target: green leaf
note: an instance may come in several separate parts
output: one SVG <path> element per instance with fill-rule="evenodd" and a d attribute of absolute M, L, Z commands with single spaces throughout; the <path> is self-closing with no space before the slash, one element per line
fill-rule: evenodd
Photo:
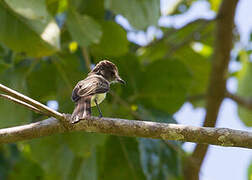
<path fill-rule="evenodd" d="M 144 138 L 138 138 L 139 144 L 139 148 L 141 156 L 141 161 L 142 167 L 146 176 L 148 180 L 169 179 L 178 179 L 181 175 L 181 162 L 180 155 L 175 149 L 175 148 L 181 149 L 180 143 L 173 141 L 168 141 L 169 145 L 166 144 L 165 141 L 160 140 L 156 140 Z M 140 107 L 139 112 L 143 120 L 144 119 L 149 119 L 150 121 L 166 123 L 177 123 L 175 119 L 168 113 L 152 109 L 148 110 Z M 173 149 L 171 146 L 175 147 Z"/>
<path fill-rule="evenodd" d="M 59 49 L 59 39 L 60 31 L 56 23 L 52 17 L 47 13 L 45 5 L 43 0 L 19 0 L 13 0 L 11 1 L 0 2 L 0 20 L 1 24 L 0 33 L 0 41 L 13 50 L 19 52 L 24 52 L 31 56 L 37 57 L 50 55 Z"/>
<path fill-rule="evenodd" d="M 82 79 L 86 76 L 86 72 L 82 69 L 82 67 L 80 63 L 80 59 L 75 55 L 77 54 L 72 54 L 63 52 L 63 53 L 58 54 L 57 58 L 53 56 L 53 60 L 57 70 L 55 73 L 57 76 L 57 96 L 56 100 L 58 101 L 59 105 L 59 111 L 64 112 L 72 112 L 72 111 L 74 107 L 74 102 L 71 101 L 71 94 L 74 87 L 77 83 L 79 81 Z"/>
<path fill-rule="evenodd" d="M 249 59 L 248 55 L 246 51 L 242 51 L 240 52 L 240 56 L 242 63 L 242 68 L 238 75 L 238 89 L 237 94 L 243 97 L 244 98 L 251 98 L 252 96 L 252 84 L 250 83 L 248 83 L 252 81 L 252 62 L 249 61 Z M 249 110 L 241 106 L 238 106 L 238 114 L 242 122 L 247 126 L 252 126 L 252 112 Z"/>
<path fill-rule="evenodd" d="M 250 164 L 248 168 L 248 180 L 252 180 L 252 162 L 250 162 Z"/>
<path fill-rule="evenodd" d="M 83 159 L 78 172 L 76 178 L 78 180 L 97 180 L 98 173 L 97 166 L 98 168 L 97 163 L 96 150 L 94 147 L 92 150 L 91 156 L 87 158 Z M 75 178 L 70 178 L 73 179 Z"/>
<path fill-rule="evenodd" d="M 145 29 L 149 26 L 153 25 L 157 25 L 160 15 L 160 1 L 154 0 L 132 0 L 128 1 L 122 0 L 106 0 L 105 3 L 106 8 L 112 10 L 114 13 L 118 14 L 122 14 L 130 23 L 134 28 L 139 29 Z"/>
<path fill-rule="evenodd" d="M 105 0 L 84 0 L 86 1 L 78 0 L 71 0 L 71 5 L 81 14 L 85 14 L 89 16 L 90 16 L 96 20 L 101 21 L 103 21 L 105 16 L 104 1 Z"/>
<path fill-rule="evenodd" d="M 170 179 L 176 179 L 181 176 L 181 164 L 179 154 L 161 140 L 157 140 L 141 138 L 140 137 L 139 142 L 140 143 L 139 147 L 141 154 L 141 161 L 142 167 L 146 176 L 148 180 Z"/>
<path fill-rule="evenodd" d="M 146 109 L 140 106 L 139 109 L 140 116 L 143 118 L 141 119 L 143 119 L 156 122 L 167 123 L 171 123 L 175 124 L 177 123 L 175 119 L 174 119 L 172 115 L 171 115 L 166 112 L 161 111 L 151 108 L 153 109 Z"/>
<path fill-rule="evenodd" d="M 61 134 L 57 135 L 35 139 L 29 142 L 30 148 L 30 150 L 26 155 L 41 166 L 45 173 L 45 179 L 47 180 L 60 179 L 66 179 L 69 175 L 71 171 L 71 168 L 74 157 L 74 155 L 66 145 L 65 145 Z"/>
<path fill-rule="evenodd" d="M 35 163 L 30 160 L 23 157 L 14 165 L 14 166 L 12 171 L 8 179 L 10 180 L 14 180 L 19 179 L 19 180 L 36 179 L 43 179 L 44 174 L 43 171 L 39 165 L 40 164 Z"/>
<path fill-rule="evenodd" d="M 92 153 L 92 149 L 96 147 L 96 146 L 100 146 L 104 144 L 107 136 L 102 134 L 93 133 L 77 132 L 73 132 L 75 133 L 70 133 L 64 134 L 64 139 L 66 143 L 67 143 L 69 147 L 75 154 L 76 155 L 80 157 L 86 158 L 90 157 L 91 153 Z"/>
<path fill-rule="evenodd" d="M 101 149 L 98 153 L 99 171 L 99 178 L 97 179 L 110 180 L 116 180 L 121 179 L 119 180 L 140 179 L 145 179 L 143 172 L 141 167 L 139 154 L 138 145 L 137 141 L 133 138 L 110 136 L 107 140 L 105 147 Z"/>
<path fill-rule="evenodd" d="M 210 22 L 206 20 L 200 19 L 190 23 L 179 29 L 170 29 L 163 35 L 166 37 L 153 43 L 146 47 L 140 47 L 137 52 L 142 61 L 148 61 L 146 62 L 158 60 L 168 56 L 172 57 L 178 51 L 181 49 L 187 48 L 191 47 L 189 45 L 190 42 L 199 42 L 208 46 L 212 46 L 213 44 L 213 36 L 214 22 Z"/>
<path fill-rule="evenodd" d="M 211 5 L 211 9 L 216 12 L 218 12 L 219 7 L 221 3 L 221 0 L 209 0 Z"/>
<path fill-rule="evenodd" d="M 192 75 L 192 84 L 190 87 L 189 91 L 188 96 L 192 96 L 201 94 L 205 94 L 206 90 L 207 90 L 209 78 L 210 70 L 211 66 L 209 58 L 203 56 L 199 54 L 192 50 L 192 48 L 188 46 L 184 46 L 186 47 L 180 49 L 175 53 L 173 57 L 177 58 L 179 61 L 183 62 L 190 71 Z"/>
<path fill-rule="evenodd" d="M 0 113 L 2 117 L 4 120 L 0 122 L 0 126 L 1 128 L 11 126 L 20 125 L 26 123 L 30 121 L 31 114 L 29 110 L 5 99 L 1 98 L 0 101 Z M 1 83 L 6 86 L 11 88 L 19 92 L 23 93 L 27 95 L 26 81 L 24 77 L 24 73 L 25 72 L 21 71 L 21 66 L 19 69 L 17 66 L 15 70 L 15 66 L 13 69 L 8 69 L 5 71 L 0 75 Z M 13 112 L 15 113 L 10 113 Z"/>
<path fill-rule="evenodd" d="M 136 56 L 132 53 L 129 53 L 125 55 L 112 60 L 116 65 L 117 65 L 120 76 L 125 81 L 127 85 L 125 86 L 121 86 L 123 85 L 118 86 L 118 91 L 117 91 L 123 99 L 132 96 L 136 95 L 139 91 L 140 88 L 138 83 L 141 82 L 142 79 L 141 78 L 142 74 L 141 65 L 140 65 L 138 57 Z"/>
<path fill-rule="evenodd" d="M 95 45 L 94 44 L 91 48 L 92 55 L 93 54 L 96 56 L 119 56 L 124 54 L 127 53 L 128 49 L 129 41 L 128 43 L 126 31 L 124 29 L 114 22 L 110 21 L 107 21 L 102 23 L 102 30 L 103 32 L 102 37 L 99 44 Z"/>
<path fill-rule="evenodd" d="M 76 11 L 71 10 L 69 11 L 68 12 L 67 21 L 66 21 L 68 29 L 74 41 L 75 41 L 82 46 L 88 46 L 91 44 L 95 43 L 95 44 L 99 43 L 100 39 L 102 35 L 101 27 L 95 20 L 90 17 L 86 15 L 81 15 L 76 12 Z"/>
<path fill-rule="evenodd" d="M 175 113 L 181 106 L 184 103 L 190 87 L 191 87 L 192 77 L 190 72 L 189 72 L 184 64 L 176 60 L 163 59 L 163 60 L 156 61 L 150 64 L 146 67 L 145 71 L 142 76 L 143 77 L 142 82 L 140 82 L 141 89 L 138 96 L 138 100 L 142 103 L 147 107 L 151 108 L 155 107 L 155 108 L 171 114 Z"/>
<path fill-rule="evenodd" d="M 58 14 L 58 13 L 62 13 L 62 12 L 66 11 L 66 10 L 68 6 L 68 1 L 66 0 L 46 0 L 46 6 L 48 10 L 50 13 L 51 14 L 54 16 Z"/>
<path fill-rule="evenodd" d="M 57 79 L 55 75 L 56 69 L 52 61 L 46 60 L 42 61 L 38 61 L 31 65 L 31 69 L 27 76 L 27 86 L 29 94 L 32 98 L 34 98 L 39 101 L 45 102 L 49 100 L 52 100 L 56 98 L 57 85 L 56 80 Z"/>

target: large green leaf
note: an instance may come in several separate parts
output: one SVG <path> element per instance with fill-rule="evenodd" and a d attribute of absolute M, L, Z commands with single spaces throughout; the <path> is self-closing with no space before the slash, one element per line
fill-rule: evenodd
<path fill-rule="evenodd" d="M 124 180 L 134 179 L 136 180 L 145 179 L 141 166 L 140 162 L 140 158 L 139 154 L 138 145 L 137 141 L 133 138 L 110 136 L 107 140 L 105 147 L 101 149 L 98 153 L 99 161 L 98 159 L 99 165 L 99 179 L 108 180 L 119 180 L 117 179 Z"/>
<path fill-rule="evenodd" d="M 127 35 L 125 30 L 117 24 L 114 22 L 110 21 L 106 21 L 101 24 L 103 33 L 102 36 L 100 43 L 96 45 L 93 45 L 91 51 L 95 56 L 119 56 L 124 54 L 128 51 L 128 47 L 129 43 L 127 39 Z"/>
<path fill-rule="evenodd" d="M 13 180 L 20 179 L 18 180 L 36 179 L 43 179 L 44 174 L 43 171 L 39 165 L 40 164 L 35 163 L 27 158 L 21 157 L 21 159 L 15 164 L 11 173 L 10 172 L 9 180 Z"/>
<path fill-rule="evenodd" d="M 45 102 L 49 100 L 52 100 L 56 98 L 57 85 L 56 80 L 56 69 L 52 61 L 48 60 L 43 60 L 45 61 L 38 61 L 31 65 L 31 67 L 34 66 L 27 75 L 27 84 L 29 95 L 33 98 L 39 101 Z"/>
<path fill-rule="evenodd" d="M 153 25 L 157 25 L 160 15 L 160 1 L 158 0 L 132 0 L 128 1 L 122 0 L 107 0 L 105 1 L 106 5 L 106 9 L 107 8 L 111 10 L 115 13 L 118 14 L 122 14 L 130 23 L 134 28 L 139 29 L 145 29 L 149 26 Z"/>
<path fill-rule="evenodd" d="M 139 138 L 139 148 L 141 155 L 141 161 L 142 167 L 147 178 L 147 179 L 151 180 L 168 179 L 176 179 L 181 176 L 181 161 L 179 154 L 175 149 L 179 149 L 181 148 L 180 144 L 172 141 L 167 141 L 167 142 L 160 140 L 156 140 L 144 138 Z M 152 109 L 151 110 L 140 108 L 139 111 L 140 114 L 143 119 L 147 119 L 155 122 L 172 123 L 176 123 L 176 121 L 170 114 Z"/>
<path fill-rule="evenodd" d="M 168 29 L 164 34 L 164 38 L 160 39 L 162 40 L 157 40 L 151 44 L 146 47 L 140 47 L 137 52 L 142 61 L 153 61 L 161 59 L 168 56 L 171 57 L 180 49 L 188 48 L 191 46 L 189 46 L 191 42 L 198 42 L 211 46 L 213 45 L 213 36 L 214 22 L 210 22 L 207 20 L 200 19 L 191 23 L 190 23 L 179 29 Z"/>
<path fill-rule="evenodd" d="M 85 14 L 92 17 L 96 20 L 101 21 L 103 21 L 105 16 L 104 1 L 105 0 L 84 0 L 86 1 L 80 0 L 71 0 L 71 5 L 81 14 Z"/>
<path fill-rule="evenodd" d="M 107 136 L 102 134 L 91 133 L 79 132 L 73 132 L 75 133 L 70 133 L 64 134 L 64 139 L 66 143 L 67 143 L 69 147 L 77 156 L 85 158 L 90 157 L 92 150 L 93 149 L 97 146 L 100 146 L 104 144 Z"/>
<path fill-rule="evenodd" d="M 249 58 L 246 52 L 245 51 L 241 51 L 240 54 L 240 58 L 242 62 L 242 68 L 238 75 L 238 89 L 237 94 L 243 97 L 244 98 L 251 98 L 252 96 L 252 84 L 250 83 L 248 83 L 252 81 L 252 62 L 249 61 Z M 246 126 L 252 126 L 252 112 L 249 110 L 241 106 L 238 106 L 238 114 L 240 118 Z"/>
<path fill-rule="evenodd" d="M 71 172 L 72 162 L 73 164 L 74 155 L 71 150 L 67 147 L 62 138 L 62 135 L 56 135 L 52 136 L 46 137 L 35 139 L 29 142 L 29 147 L 30 151 L 25 155 L 28 157 L 32 160 L 37 163 L 41 166 L 45 173 L 45 179 L 47 180 L 60 179 L 67 179 L 69 176 Z"/>
<path fill-rule="evenodd" d="M 71 99 L 71 94 L 74 87 L 77 83 L 77 82 L 86 77 L 86 73 L 82 67 L 80 63 L 80 59 L 74 54 L 67 53 L 63 52 L 65 53 L 59 53 L 57 57 L 53 57 L 53 60 L 57 70 L 54 75 L 57 75 L 57 96 L 56 100 L 58 101 L 59 105 L 59 111 L 67 113 L 71 113 L 74 107 L 74 104 Z"/>
<path fill-rule="evenodd" d="M 140 144 L 139 147 L 141 154 L 141 163 L 145 174 L 148 180 L 170 179 L 175 179 L 181 176 L 181 167 L 180 158 L 177 152 L 166 144 L 165 143 L 165 142 L 161 140 L 157 140 L 141 138 L 139 141 Z"/>
<path fill-rule="evenodd" d="M 76 175 L 76 178 L 74 179 L 81 180 L 97 180 L 98 174 L 98 168 L 96 154 L 96 150 L 97 149 L 93 148 L 91 154 L 88 158 L 82 159 L 82 163 L 80 165 L 79 170 Z M 75 178 L 70 178 L 73 179 Z"/>
<path fill-rule="evenodd" d="M 178 50 L 174 55 L 177 59 L 185 64 L 190 71 L 192 75 L 192 84 L 190 87 L 188 95 L 190 96 L 202 94 L 206 94 L 205 93 L 207 89 L 210 71 L 211 66 L 209 58 L 205 57 L 204 57 L 198 53 L 192 50 L 192 48 L 188 46 L 185 46 L 185 47 Z"/>
<path fill-rule="evenodd" d="M 27 124 L 30 120 L 30 111 L 25 108 L 18 105 L 5 99 L 1 98 L 0 101 L 0 113 L 2 116 L 3 121 L 0 121 L 0 126 L 1 128 L 11 126 L 23 124 L 26 122 Z M 22 64 L 20 68 L 16 66 L 3 72 L 0 76 L 0 79 L 2 84 L 11 88 L 19 92 L 23 93 L 27 95 L 26 81 L 24 77 L 24 73 L 25 67 L 23 70 L 22 68 Z"/>
<path fill-rule="evenodd" d="M 18 52 L 24 52 L 31 56 L 36 56 L 36 57 L 49 55 L 59 49 L 59 37 L 60 31 L 56 23 L 52 17 L 48 14 L 46 10 L 45 3 L 43 0 L 19 0 L 12 0 L 10 1 L 0 2 L 0 20 L 1 24 L 0 33 L 0 41 L 10 48 Z"/>
<path fill-rule="evenodd" d="M 143 78 L 141 84 L 140 83 L 141 89 L 138 95 L 138 100 L 142 103 L 147 107 L 151 108 L 155 107 L 156 108 L 172 114 L 176 112 L 186 100 L 186 96 L 191 86 L 192 78 L 191 73 L 189 72 L 184 64 L 176 60 L 163 59 L 149 64 L 142 75 Z"/>
<path fill-rule="evenodd" d="M 132 53 L 128 53 L 127 55 L 119 57 L 120 58 L 113 59 L 113 61 L 118 67 L 119 72 L 120 76 L 126 83 L 126 85 L 120 85 L 118 89 L 118 93 L 120 93 L 122 98 L 128 98 L 138 94 L 140 88 L 139 85 L 139 81 L 140 83 L 142 79 L 141 78 L 142 74 L 141 65 L 140 65 L 138 57 L 136 56 Z"/>
<path fill-rule="evenodd" d="M 88 46 L 91 44 L 95 43 L 95 44 L 99 43 L 102 33 L 100 25 L 91 17 L 90 17 L 86 15 L 81 15 L 76 12 L 76 11 L 71 10 L 69 11 L 68 12 L 67 21 L 66 21 L 68 29 L 69 30 L 72 37 L 76 42 L 82 46 Z"/>

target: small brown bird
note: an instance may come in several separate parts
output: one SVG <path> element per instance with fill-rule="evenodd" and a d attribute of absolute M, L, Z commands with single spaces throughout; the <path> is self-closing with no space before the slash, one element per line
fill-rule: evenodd
<path fill-rule="evenodd" d="M 99 112 L 99 117 L 103 117 L 101 111 L 99 107 L 99 104 L 105 99 L 106 95 L 110 88 L 110 84 L 115 82 L 119 82 L 120 83 L 125 84 L 125 81 L 121 79 L 118 72 L 118 68 L 111 62 L 107 60 L 103 60 L 98 63 L 88 75 L 84 80 L 79 81 L 75 87 L 72 92 L 72 99 L 76 104 L 76 106 L 72 114 L 71 120 L 72 119 L 71 123 L 75 123 L 84 118 L 87 117 L 91 116 L 91 107 L 92 107 L 96 106 Z"/>

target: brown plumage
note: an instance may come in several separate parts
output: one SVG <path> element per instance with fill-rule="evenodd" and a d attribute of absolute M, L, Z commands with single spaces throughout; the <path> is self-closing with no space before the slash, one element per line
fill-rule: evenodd
<path fill-rule="evenodd" d="M 76 104 L 76 106 L 72 114 L 72 123 L 75 123 L 79 121 L 79 120 L 91 115 L 91 107 L 96 106 L 98 108 L 100 115 L 101 118 L 102 114 L 100 110 L 99 105 L 105 98 L 107 92 L 109 91 L 110 85 L 112 82 L 116 82 L 125 83 L 119 76 L 117 67 L 112 63 L 110 61 L 104 60 L 100 62 L 99 62 L 84 80 L 79 81 L 75 87 L 72 92 L 72 99 Z"/>

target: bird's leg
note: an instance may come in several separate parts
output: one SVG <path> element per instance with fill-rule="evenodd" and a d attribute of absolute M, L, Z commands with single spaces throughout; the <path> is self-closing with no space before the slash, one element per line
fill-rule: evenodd
<path fill-rule="evenodd" d="M 99 116 L 100 118 L 103 117 L 102 113 L 99 107 L 99 103 L 98 105 L 96 97 L 94 100 L 97 108 L 99 112 Z"/>

